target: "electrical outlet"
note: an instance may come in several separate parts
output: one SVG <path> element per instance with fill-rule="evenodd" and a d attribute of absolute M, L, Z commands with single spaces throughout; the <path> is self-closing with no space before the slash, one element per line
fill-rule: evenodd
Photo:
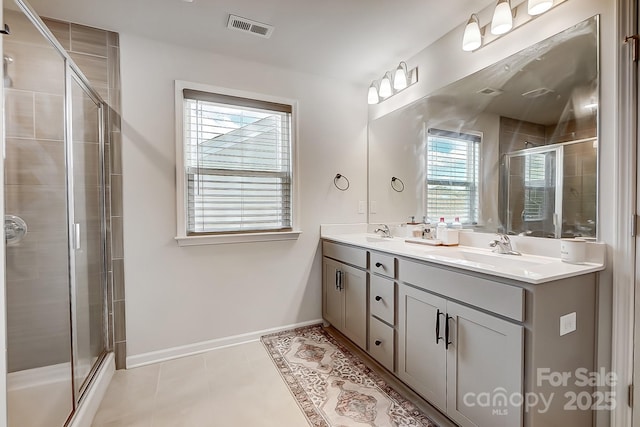
<path fill-rule="evenodd" d="M 366 201 L 359 201 L 358 206 L 358 213 L 361 214 L 365 214 L 366 212 Z"/>
<path fill-rule="evenodd" d="M 575 311 L 571 313 L 567 314 L 560 317 L 560 337 L 570 333 L 575 331 L 577 328 L 577 315 Z"/>

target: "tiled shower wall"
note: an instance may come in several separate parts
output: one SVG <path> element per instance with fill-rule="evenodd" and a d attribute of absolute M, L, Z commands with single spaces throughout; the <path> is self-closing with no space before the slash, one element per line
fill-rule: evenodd
<path fill-rule="evenodd" d="M 107 122 L 105 140 L 106 204 L 107 228 L 107 265 L 108 277 L 107 286 L 108 326 L 108 340 L 110 348 L 114 350 L 116 358 L 116 367 L 120 369 L 125 368 L 126 355 L 125 303 L 124 280 L 124 265 L 122 215 L 122 183 L 120 93 L 119 37 L 117 33 L 75 24 L 43 18 L 45 22 L 91 83 L 93 87 L 102 97 L 108 105 Z"/>
<path fill-rule="evenodd" d="M 45 145 L 50 155 L 43 158 L 37 156 L 25 165 L 8 164 L 7 169 L 15 175 L 7 177 L 7 204 L 15 203 L 24 205 L 25 200 L 37 200 L 42 206 L 32 206 L 31 221 L 36 228 L 41 222 L 56 221 L 43 229 L 47 232 L 65 223 L 64 208 L 64 174 L 64 154 L 60 149 L 63 138 L 63 123 L 58 119 L 62 114 L 63 75 L 50 75 L 48 64 L 33 62 L 29 56 L 29 49 L 43 49 L 29 41 L 22 46 L 17 45 L 12 47 L 19 58 L 10 66 L 8 74 L 22 80 L 57 80 L 55 88 L 34 88 L 27 91 L 11 89 L 6 91 L 6 96 L 17 116 L 8 119 L 7 147 L 18 147 L 21 161 L 35 156 L 28 149 L 28 144 L 35 144 L 40 153 Z M 108 348 L 115 351 L 117 368 L 124 368 L 126 355 L 124 272 L 122 236 L 122 175 L 120 121 L 120 75 L 118 34 L 111 32 L 70 23 L 43 18 L 44 22 L 80 68 L 93 87 L 108 104 L 105 131 L 106 212 L 107 228 L 107 272 Z M 66 304 L 61 295 L 57 297 L 37 289 L 64 289 L 64 282 L 59 286 L 50 286 L 57 276 L 64 280 L 66 264 L 66 233 L 62 228 L 57 236 L 45 235 L 48 247 L 39 242 L 34 250 L 45 251 L 28 255 L 38 258 L 38 269 L 42 263 L 46 269 L 39 279 L 30 277 L 24 273 L 38 270 L 31 264 L 15 274 L 23 281 L 17 288 L 18 300 L 25 285 L 35 287 L 36 292 L 30 292 L 28 304 L 35 310 L 32 314 L 37 316 L 44 305 L 50 304 L 53 298 L 61 304 Z M 64 353 L 68 354 L 67 319 L 53 322 L 43 321 L 38 324 L 56 329 L 51 331 L 40 330 L 33 334 L 32 345 L 13 346 L 15 352 L 24 349 L 24 354 L 13 354 L 11 359 L 17 361 L 12 371 L 64 362 Z M 39 179 L 39 182 L 52 183 L 58 187 L 54 191 L 45 186 L 24 185 L 24 174 L 41 174 L 52 167 L 53 161 L 56 175 Z M 46 112 L 54 111 L 55 123 L 38 131 L 37 127 L 39 110 Z M 16 316 L 26 317 L 24 322 L 14 322 L 18 325 L 29 325 L 29 313 L 20 313 L 27 305 L 23 304 L 22 309 L 18 304 Z M 50 360 L 34 360 L 46 353 L 53 353 L 59 341 L 59 355 Z M 24 330 L 10 331 L 16 339 L 23 341 L 29 337 Z M 51 68 L 58 71 L 60 59 L 52 55 Z M 60 218 L 53 218 L 52 212 L 60 203 Z M 55 195 L 55 201 L 43 199 L 40 193 Z M 11 144 L 12 131 L 22 144 Z M 11 185 L 12 177 L 21 178 L 20 185 Z M 21 251 L 16 251 L 15 265 L 20 268 L 19 257 Z M 37 343 L 41 337 L 49 337 L 50 342 Z M 13 21 L 19 21 L 23 17 L 15 16 Z M 10 22 L 11 16 L 5 16 L 5 21 Z M 38 195 L 28 194 L 38 190 Z"/>

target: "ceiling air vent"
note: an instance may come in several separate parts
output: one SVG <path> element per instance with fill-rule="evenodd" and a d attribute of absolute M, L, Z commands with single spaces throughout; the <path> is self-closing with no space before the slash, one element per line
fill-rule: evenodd
<path fill-rule="evenodd" d="M 477 93 L 490 96 L 497 96 L 503 93 L 503 90 L 499 89 L 492 88 L 490 87 L 486 87 L 486 88 L 479 90 Z"/>
<path fill-rule="evenodd" d="M 545 88 L 539 88 L 523 93 L 522 92 L 522 96 L 526 98 L 535 98 L 543 96 L 555 92 L 551 89 Z"/>
<path fill-rule="evenodd" d="M 274 29 L 272 25 L 265 24 L 242 17 L 234 15 L 230 15 L 228 21 L 227 28 L 231 29 L 245 32 L 249 33 L 265 38 L 270 38 L 271 35 Z"/>

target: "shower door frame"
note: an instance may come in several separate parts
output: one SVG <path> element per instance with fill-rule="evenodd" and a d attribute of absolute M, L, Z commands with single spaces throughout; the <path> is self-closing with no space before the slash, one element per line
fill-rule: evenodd
<path fill-rule="evenodd" d="M 64 59 L 65 67 L 65 81 L 64 118 L 65 132 L 64 139 L 66 176 L 67 218 L 69 258 L 69 266 L 70 318 L 72 347 L 71 376 L 73 400 L 73 411 L 70 415 L 66 425 L 73 419 L 77 409 L 84 397 L 88 386 L 105 359 L 110 347 L 108 338 L 107 259 L 106 200 L 105 147 L 105 118 L 106 104 L 97 91 L 91 87 L 88 79 L 29 4 L 22 0 L 3 0 L 14 2 L 27 18 L 48 41 Z M 99 182 L 102 189 L 99 199 L 101 220 L 102 269 L 101 280 L 102 297 L 104 302 L 102 317 L 103 328 L 102 332 L 103 350 L 80 385 L 76 388 L 75 364 L 78 359 L 77 324 L 75 316 L 77 307 L 76 294 L 74 243 L 75 238 L 74 231 L 74 204 L 73 145 L 72 122 L 73 105 L 71 93 L 72 87 L 72 79 L 76 81 L 88 96 L 97 104 L 98 108 Z"/>
<path fill-rule="evenodd" d="M 553 216 L 554 232 L 554 237 L 558 238 L 562 235 L 563 184 L 564 174 L 562 166 L 560 162 L 563 158 L 564 145 L 583 141 L 574 141 L 576 142 L 561 143 L 520 150 L 505 154 L 505 163 L 506 169 L 505 173 L 506 207 L 507 212 L 505 218 L 507 222 L 506 232 L 509 232 L 512 225 L 512 212 L 510 212 L 510 206 L 511 194 L 510 187 L 511 159 L 515 157 L 523 157 L 532 154 L 545 154 L 555 152 L 556 156 L 555 161 L 556 165 L 555 172 L 555 203 Z"/>

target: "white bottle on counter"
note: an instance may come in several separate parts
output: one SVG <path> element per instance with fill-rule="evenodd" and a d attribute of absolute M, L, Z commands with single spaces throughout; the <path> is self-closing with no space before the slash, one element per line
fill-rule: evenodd
<path fill-rule="evenodd" d="M 436 239 L 442 239 L 443 235 L 446 231 L 447 227 L 444 217 L 441 217 L 436 229 Z"/>
<path fill-rule="evenodd" d="M 451 226 L 452 229 L 456 229 L 459 230 L 463 228 L 463 227 L 460 221 L 459 222 L 459 217 L 455 217 L 455 219 Z"/>

